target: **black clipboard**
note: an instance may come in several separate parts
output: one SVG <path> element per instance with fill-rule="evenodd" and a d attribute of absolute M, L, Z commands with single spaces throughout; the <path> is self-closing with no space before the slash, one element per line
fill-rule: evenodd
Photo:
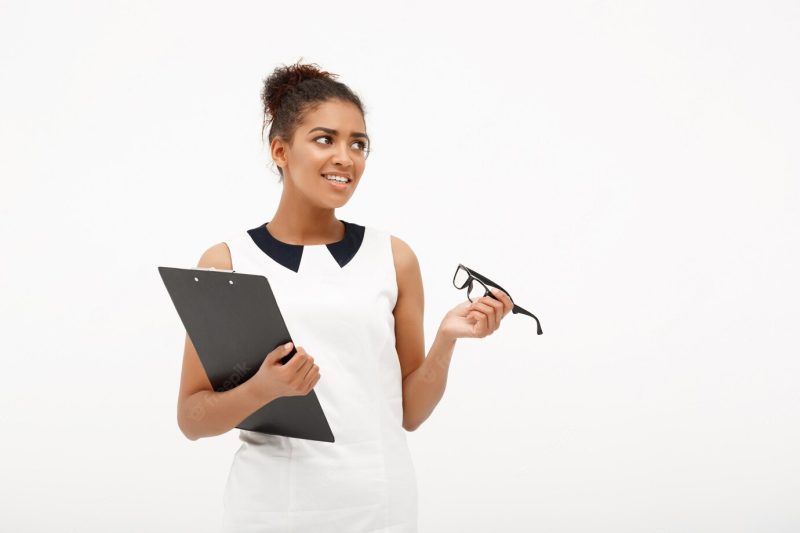
<path fill-rule="evenodd" d="M 265 276 L 225 270 L 198 268 L 187 269 L 159 266 L 158 270 L 182 322 L 197 352 L 211 384 L 215 391 L 221 392 L 235 387 L 254 375 L 268 354 L 277 347 L 292 340 L 268 280 Z M 311 440 L 334 442 L 333 434 L 314 390 L 305 396 L 280 397 L 268 403 L 238 424 L 237 428 L 264 433 Z M 283 365 L 297 352 L 294 345 L 292 351 L 280 360 Z"/>

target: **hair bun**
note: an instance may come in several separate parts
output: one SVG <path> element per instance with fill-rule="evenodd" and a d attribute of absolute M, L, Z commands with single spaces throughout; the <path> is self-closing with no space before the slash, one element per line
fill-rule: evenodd
<path fill-rule="evenodd" d="M 264 107 L 268 112 L 271 117 L 275 117 L 281 101 L 285 94 L 305 80 L 312 79 L 334 79 L 337 75 L 326 71 L 322 71 L 317 64 L 301 64 L 299 61 L 293 65 L 277 67 L 269 77 L 264 82 L 264 88 L 262 94 L 262 100 Z"/>

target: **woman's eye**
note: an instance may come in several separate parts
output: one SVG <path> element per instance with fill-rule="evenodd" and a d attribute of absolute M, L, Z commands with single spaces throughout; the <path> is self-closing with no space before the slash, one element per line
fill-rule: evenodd
<path fill-rule="evenodd" d="M 365 151 L 368 149 L 367 143 L 363 141 L 356 141 L 352 144 L 357 144 L 360 151 Z M 322 139 L 332 140 L 332 136 L 322 136 L 315 139 L 315 141 Z"/>

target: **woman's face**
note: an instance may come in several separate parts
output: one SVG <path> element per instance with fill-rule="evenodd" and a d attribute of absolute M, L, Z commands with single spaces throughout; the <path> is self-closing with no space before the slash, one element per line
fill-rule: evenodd
<path fill-rule="evenodd" d="M 277 139 L 273 141 L 273 158 L 284 172 L 284 185 L 305 196 L 309 202 L 319 207 L 334 208 L 345 204 L 353 194 L 364 170 L 369 143 L 362 114 L 354 104 L 336 99 L 324 102 L 312 111 L 308 112 L 295 131 L 291 147 Z M 350 179 L 349 183 L 341 185 L 322 176 L 329 173 L 343 175 Z"/>

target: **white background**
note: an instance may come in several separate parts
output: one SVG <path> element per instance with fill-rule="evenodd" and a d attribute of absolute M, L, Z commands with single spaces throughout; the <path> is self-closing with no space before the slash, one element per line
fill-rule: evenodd
<path fill-rule="evenodd" d="M 176 403 L 185 334 L 156 266 L 193 267 L 206 248 L 272 217 L 282 190 L 261 137 L 261 82 L 275 67 L 302 59 L 339 75 L 364 101 L 373 150 L 357 192 L 336 216 L 387 230 L 408 242 L 419 258 L 424 282 L 426 350 L 444 313 L 465 298 L 450 282 L 459 261 L 499 282 L 543 323 L 540 337 L 531 318 L 509 314 L 492 336 L 458 341 L 444 398 L 429 419 L 408 437 L 419 477 L 420 532 L 739 532 L 787 532 L 800 530 L 800 408 L 798 342 L 798 163 L 800 8 L 794 2 L 540 2 L 527 8 L 515 2 L 437 3 L 240 2 L 1 2 L 0 7 L 0 143 L 2 271 L 2 438 L 0 442 L 0 528 L 4 531 L 215 531 L 222 515 L 222 493 L 239 432 L 189 442 L 177 428 Z"/>

